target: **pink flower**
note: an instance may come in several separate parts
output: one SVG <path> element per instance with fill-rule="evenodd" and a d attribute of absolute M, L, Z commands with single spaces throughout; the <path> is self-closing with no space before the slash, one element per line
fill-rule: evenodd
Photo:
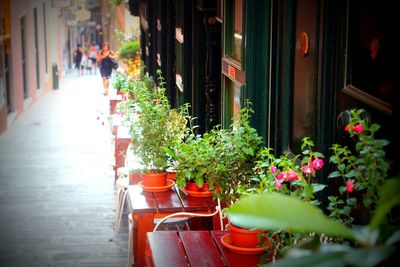
<path fill-rule="evenodd" d="M 260 170 L 262 169 L 258 168 L 256 169 L 256 173 L 258 173 L 262 171 Z"/>
<path fill-rule="evenodd" d="M 316 157 L 313 161 L 312 164 L 313 168 L 316 170 L 317 170 L 321 169 L 324 165 L 324 164 L 323 160 Z"/>
<path fill-rule="evenodd" d="M 363 125 L 361 124 L 359 124 L 353 127 L 353 131 L 357 132 L 358 133 L 362 133 L 363 131 Z"/>
<path fill-rule="evenodd" d="M 310 174 L 314 172 L 314 169 L 312 165 L 311 164 L 307 164 L 307 165 L 301 168 L 301 171 L 305 174 Z"/>
<path fill-rule="evenodd" d="M 271 173 L 274 174 L 275 174 L 277 170 L 276 166 L 272 165 L 270 168 Z"/>
<path fill-rule="evenodd" d="M 354 184 L 353 180 L 348 180 L 346 184 L 347 192 L 351 193 L 352 191 L 353 193 Z"/>
<path fill-rule="evenodd" d="M 282 187 L 282 185 L 280 181 L 276 179 L 275 182 L 275 186 L 279 189 L 283 188 Z"/>
<path fill-rule="evenodd" d="M 350 131 L 350 125 L 346 125 L 344 129 L 347 133 L 348 132 Z"/>
<path fill-rule="evenodd" d="M 279 173 L 277 178 L 278 180 L 289 181 L 294 181 L 299 179 L 299 177 L 297 173 L 298 172 L 292 171 L 285 171 L 280 173 Z"/>

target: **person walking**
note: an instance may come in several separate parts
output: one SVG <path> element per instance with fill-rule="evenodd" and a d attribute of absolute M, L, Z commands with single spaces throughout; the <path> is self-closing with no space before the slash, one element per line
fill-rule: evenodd
<path fill-rule="evenodd" d="M 96 42 L 92 42 L 91 46 L 89 47 L 88 56 L 89 58 L 92 63 L 91 65 L 94 72 L 95 75 L 96 73 L 97 68 L 96 63 L 96 59 L 98 51 L 98 46 L 97 48 Z"/>
<path fill-rule="evenodd" d="M 113 68 L 113 64 L 112 60 L 117 58 L 117 54 L 113 51 L 110 48 L 109 44 L 105 41 L 102 46 L 102 49 L 98 52 L 97 59 L 98 64 L 100 64 L 99 69 L 100 69 L 100 73 L 103 81 L 103 94 L 108 96 L 109 81 Z"/>
<path fill-rule="evenodd" d="M 81 64 L 81 75 L 82 75 L 86 72 L 88 63 L 88 58 L 86 54 L 87 53 L 83 53 L 82 55 Z"/>
<path fill-rule="evenodd" d="M 79 43 L 74 51 L 73 56 L 75 66 L 75 70 L 76 68 L 78 72 L 78 75 L 81 75 L 82 73 L 81 63 L 82 59 L 83 52 L 81 47 Z"/>

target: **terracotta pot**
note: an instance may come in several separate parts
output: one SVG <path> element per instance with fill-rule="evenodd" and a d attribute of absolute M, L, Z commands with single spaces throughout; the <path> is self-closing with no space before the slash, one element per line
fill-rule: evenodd
<path fill-rule="evenodd" d="M 167 173 L 165 172 L 161 173 L 143 173 L 142 177 L 143 181 L 143 186 L 150 187 L 161 187 L 166 185 L 167 183 Z"/>
<path fill-rule="evenodd" d="M 204 192 L 209 191 L 209 183 L 205 182 L 202 187 L 200 187 L 194 182 L 186 182 L 186 184 L 185 189 L 189 191 L 200 192 Z"/>
<path fill-rule="evenodd" d="M 231 236 L 232 244 L 235 246 L 245 248 L 254 248 L 260 245 L 260 241 L 258 237 L 259 234 L 265 232 L 265 230 L 250 230 L 233 226 L 232 224 L 229 224 L 229 228 Z"/>
<path fill-rule="evenodd" d="M 175 182 L 176 178 L 176 172 L 167 172 L 167 179 L 174 180 Z"/>

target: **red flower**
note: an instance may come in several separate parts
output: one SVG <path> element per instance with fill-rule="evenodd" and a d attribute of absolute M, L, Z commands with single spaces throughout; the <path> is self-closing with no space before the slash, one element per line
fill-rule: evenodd
<path fill-rule="evenodd" d="M 277 178 L 278 180 L 289 181 L 294 181 L 299 179 L 299 177 L 297 173 L 298 172 L 292 171 L 285 171 L 280 173 L 279 173 Z"/>
<path fill-rule="evenodd" d="M 357 133 L 362 133 L 363 131 L 363 126 L 360 122 L 360 124 L 358 124 L 354 126 L 353 126 L 352 130 Z M 350 131 L 350 127 L 351 126 L 347 125 L 346 124 L 345 131 L 349 132 Z"/>
<path fill-rule="evenodd" d="M 312 163 L 313 168 L 316 170 L 317 170 L 321 169 L 324 165 L 324 164 L 323 160 L 316 157 Z"/>
<path fill-rule="evenodd" d="M 358 133 L 362 133 L 363 131 L 363 125 L 361 124 L 359 124 L 353 127 L 353 131 L 357 132 Z"/>
<path fill-rule="evenodd" d="M 258 173 L 262 171 L 260 170 L 262 169 L 258 168 L 256 169 L 256 173 Z"/>
<path fill-rule="evenodd" d="M 353 193 L 354 184 L 353 180 L 348 180 L 346 184 L 347 192 L 351 193 L 352 191 Z"/>

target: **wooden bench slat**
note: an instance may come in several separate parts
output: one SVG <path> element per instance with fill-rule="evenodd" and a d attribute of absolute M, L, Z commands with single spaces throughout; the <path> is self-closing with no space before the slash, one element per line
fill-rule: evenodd
<path fill-rule="evenodd" d="M 198 231 L 194 232 L 188 231 L 183 231 L 178 233 L 179 234 L 186 252 L 186 254 L 190 262 L 192 267 L 200 267 L 207 266 L 209 267 L 214 266 L 216 267 L 225 265 L 222 259 L 222 256 L 217 246 L 214 242 L 211 236 L 209 231 Z"/>
<path fill-rule="evenodd" d="M 189 209 L 192 211 L 205 211 L 207 208 L 213 211 L 215 210 L 215 206 L 217 206 L 217 201 L 214 201 L 212 197 L 198 197 L 188 196 L 181 192 L 180 192 L 182 203 L 185 210 Z"/>
<path fill-rule="evenodd" d="M 132 213 L 137 214 L 135 213 L 152 212 L 157 212 L 157 204 L 154 199 L 151 192 L 144 192 L 139 193 L 140 187 L 137 193 L 134 189 L 129 188 L 130 191 L 128 195 L 129 204 L 131 209 Z"/>
<path fill-rule="evenodd" d="M 148 245 L 146 251 L 146 261 L 152 266 L 166 266 L 164 267 L 188 266 L 190 265 L 188 259 L 184 256 L 185 254 L 184 249 L 180 240 L 177 232 L 173 231 L 162 231 L 158 232 L 151 232 L 147 233 Z M 153 261 L 150 261 L 152 257 Z"/>
<path fill-rule="evenodd" d="M 182 203 L 181 202 L 176 192 L 171 189 L 169 190 L 164 192 L 160 192 L 154 193 L 154 198 L 156 202 L 159 212 L 176 212 L 183 211 Z"/>

